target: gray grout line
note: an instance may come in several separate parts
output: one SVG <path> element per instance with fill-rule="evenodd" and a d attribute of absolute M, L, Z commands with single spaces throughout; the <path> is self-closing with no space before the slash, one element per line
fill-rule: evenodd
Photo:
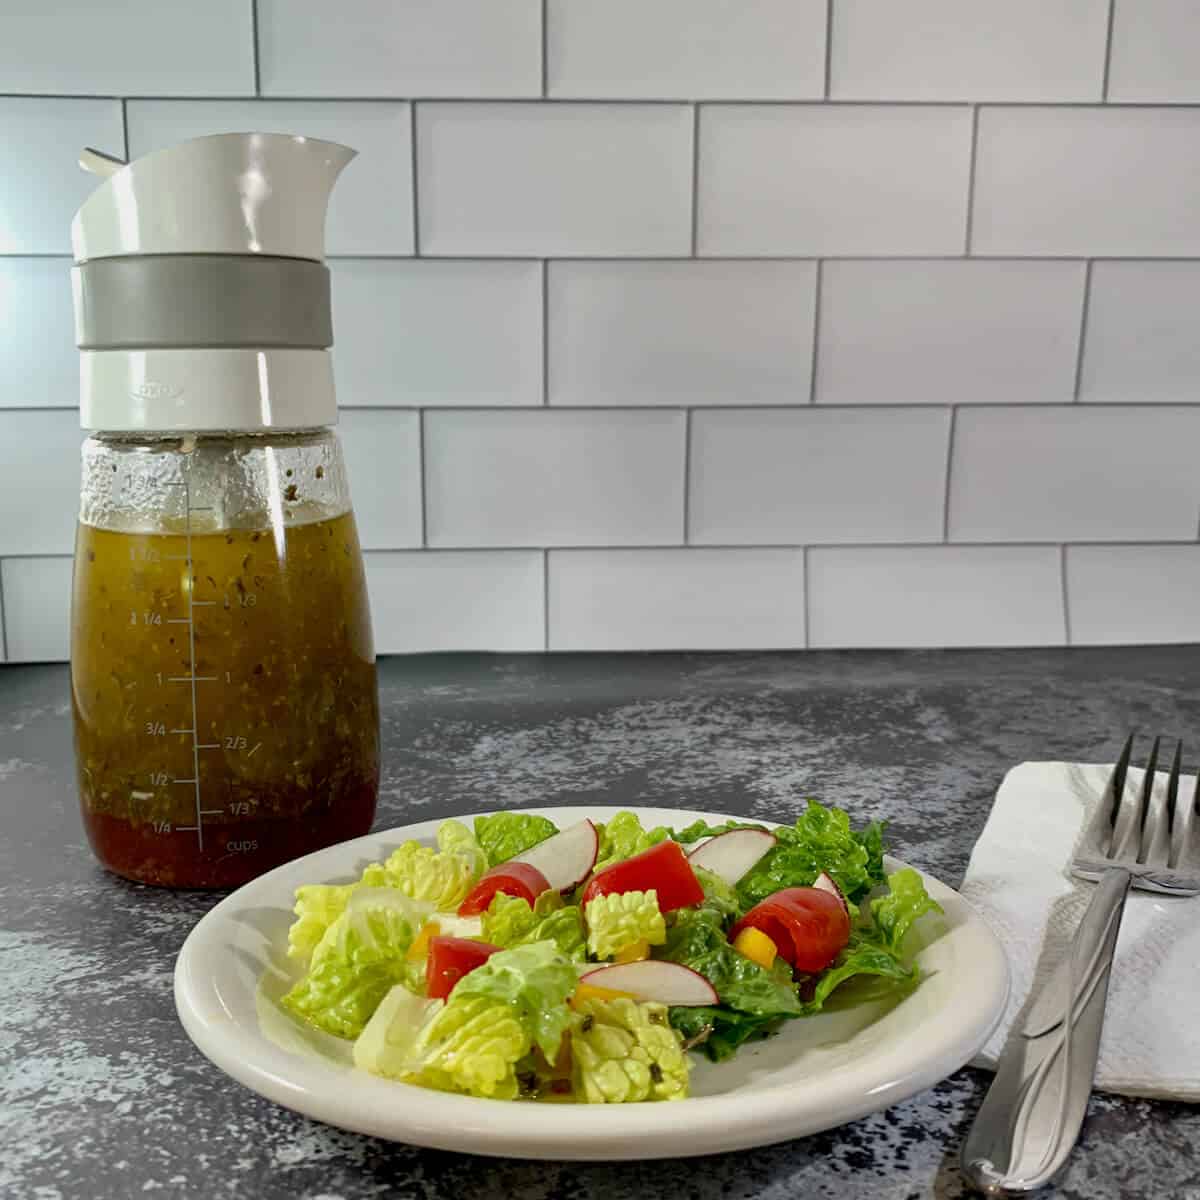
<path fill-rule="evenodd" d="M 698 235 L 699 157 L 700 122 L 700 106 L 697 102 L 693 107 L 692 138 L 690 234 L 690 253 L 692 258 L 697 257 Z"/>
<path fill-rule="evenodd" d="M 418 171 L 418 136 L 417 105 L 414 101 L 410 106 L 410 152 L 411 198 L 413 230 L 413 258 L 421 257 L 420 240 Z"/>
<path fill-rule="evenodd" d="M 833 0 L 826 0 L 826 15 L 823 71 L 824 69 L 823 94 L 824 101 L 829 101 L 832 81 L 831 76 L 832 50 L 834 27 L 834 7 Z"/>
<path fill-rule="evenodd" d="M 123 144 L 123 156 L 125 161 L 129 162 L 131 157 L 129 143 L 127 103 L 123 98 L 120 103 Z"/>
<path fill-rule="evenodd" d="M 685 409 L 684 438 L 683 486 L 683 501 L 682 518 L 683 522 L 682 543 L 685 547 L 689 544 L 690 532 L 690 511 L 692 436 L 692 409 Z"/>
<path fill-rule="evenodd" d="M 1109 92 L 1112 51 L 1113 35 L 1115 16 L 1115 0 L 1109 0 L 1107 12 L 1107 22 L 1102 81 L 1102 100 L 1107 104 Z"/>
<path fill-rule="evenodd" d="M 803 608 L 802 616 L 803 622 L 803 644 L 805 649 L 809 649 L 811 642 L 810 559 L 808 546 L 804 546 L 802 550 Z"/>
<path fill-rule="evenodd" d="M 1089 260 L 1085 266 L 1083 294 L 1082 298 L 1074 381 L 1073 397 L 1074 403 L 1080 403 L 1082 380 L 1088 323 L 1089 319 L 1093 264 Z"/>
<path fill-rule="evenodd" d="M 0 559 L 0 662 L 7 663 L 9 658 L 4 595 L 2 561 Z"/>
<path fill-rule="evenodd" d="M 421 506 L 421 549 L 428 548 L 428 515 L 427 474 L 426 469 L 427 455 L 425 429 L 425 409 L 418 409 L 418 448 L 419 452 L 418 475 L 419 490 Z"/>
<path fill-rule="evenodd" d="M 549 548 L 544 548 L 542 552 L 543 582 L 543 651 L 550 651 L 550 599 Z"/>
<path fill-rule="evenodd" d="M 971 139 L 969 158 L 964 247 L 964 253 L 970 257 L 973 232 L 973 212 L 974 208 L 978 144 L 979 114 L 979 106 L 975 105 L 972 110 Z"/>
<path fill-rule="evenodd" d="M 261 81 L 259 39 L 259 25 L 258 0 L 251 0 L 252 50 L 254 85 L 255 98 L 262 97 Z"/>
<path fill-rule="evenodd" d="M 543 407 L 549 408 L 550 402 L 550 384 L 549 369 L 550 365 L 549 342 L 550 327 L 549 322 L 549 297 L 548 293 L 549 281 L 549 260 L 542 260 L 541 269 L 541 353 L 542 375 L 541 402 Z"/>
<path fill-rule="evenodd" d="M 547 98 L 548 88 L 548 0 L 541 0 L 540 49 L 540 86 L 541 98 Z"/>
<path fill-rule="evenodd" d="M 500 553 L 519 554 L 565 551 L 600 553 L 653 553 L 686 549 L 738 552 L 769 550 L 826 552 L 831 551 L 951 550 L 962 549 L 1053 549 L 1061 546 L 1107 548 L 1196 548 L 1195 539 L 1088 540 L 1075 538 L 1063 543 L 1061 535 L 1039 539 L 982 541 L 970 540 L 943 542 L 937 540 L 882 542 L 876 541 L 854 542 L 752 542 L 740 543 L 676 542 L 634 543 L 599 545 L 592 543 L 576 544 L 570 543 L 511 545 L 459 545 L 375 547 L 365 548 L 363 552 L 368 555 L 474 553 L 483 554 Z M 2 556 L 6 559 L 71 559 L 71 552 L 56 554 L 27 554 Z"/>
<path fill-rule="evenodd" d="M 1069 590 L 1067 564 L 1067 543 L 1060 546 L 1061 595 L 1063 608 L 1065 641 L 1067 646 L 1071 646 L 1073 641 L 1072 632 L 1069 598 Z"/>
<path fill-rule="evenodd" d="M 957 406 L 950 408 L 950 416 L 947 443 L 942 530 L 942 541 L 945 545 L 950 543 L 949 531 L 950 524 L 951 485 L 953 466 L 957 416 Z"/>
<path fill-rule="evenodd" d="M 818 258 L 815 268 L 814 293 L 814 308 L 812 334 L 812 353 L 810 359 L 810 384 L 808 402 L 810 406 L 817 404 L 817 394 L 822 303 L 822 297 L 824 286 L 824 276 L 823 261 Z"/>

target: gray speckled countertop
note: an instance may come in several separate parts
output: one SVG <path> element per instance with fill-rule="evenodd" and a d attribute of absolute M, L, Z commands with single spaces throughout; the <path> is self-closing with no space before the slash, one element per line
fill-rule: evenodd
<path fill-rule="evenodd" d="M 0 1196 L 17 1198 L 163 1196 L 333 1199 L 372 1197 L 466 1200 L 511 1196 L 526 1200 L 737 1200 L 741 1198 L 873 1200 L 964 1196 L 956 1152 L 987 1077 L 965 1069 L 922 1096 L 838 1130 L 760 1150 L 684 1161 L 603 1166 L 479 1159 L 391 1144 L 325 1127 L 267 1102 L 224 1077 L 193 1048 L 175 1018 L 171 993 L 173 959 L 187 932 L 218 897 L 141 888 L 104 872 L 93 859 L 82 834 L 74 790 L 66 668 L 0 667 Z M 1104 650 L 510 658 L 440 656 L 382 662 L 384 777 L 377 827 L 507 805 L 641 802 L 790 819 L 806 793 L 888 821 L 896 853 L 956 885 L 1005 769 L 1024 758 L 1110 758 L 1127 727 L 1190 733 L 1200 742 L 1200 647 Z M 1081 1144 L 1060 1186 L 1045 1193 L 1075 1200 L 1200 1200 L 1200 1108 L 1097 1096 Z"/>

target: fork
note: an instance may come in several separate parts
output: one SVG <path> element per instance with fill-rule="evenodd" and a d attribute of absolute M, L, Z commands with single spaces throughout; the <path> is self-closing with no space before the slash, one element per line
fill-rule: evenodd
<path fill-rule="evenodd" d="M 987 1196 L 1019 1195 L 1045 1185 L 1064 1164 L 1078 1138 L 1093 1084 L 1112 962 L 1126 898 L 1131 887 L 1178 897 L 1200 894 L 1200 819 L 1196 813 L 1199 793 L 1180 796 L 1182 741 L 1177 744 L 1164 789 L 1157 786 L 1160 738 L 1154 738 L 1140 788 L 1125 785 L 1135 737 L 1131 733 L 1081 839 L 1071 866 L 1074 876 L 1099 882 L 1067 953 L 1029 1005 L 1020 1027 L 1012 1033 L 998 1064 L 997 1073 L 965 1141 L 961 1156 L 964 1173 L 972 1185 Z"/>

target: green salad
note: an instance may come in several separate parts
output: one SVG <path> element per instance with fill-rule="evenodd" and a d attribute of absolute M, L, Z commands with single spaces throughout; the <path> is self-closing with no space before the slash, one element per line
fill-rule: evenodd
<path fill-rule="evenodd" d="M 747 1043 L 823 1010 L 836 994 L 840 1003 L 905 995 L 921 977 L 905 945 L 915 921 L 938 908 L 915 870 L 883 871 L 883 829 L 877 822 L 855 831 L 845 811 L 812 801 L 794 825 L 770 829 L 744 822 L 646 829 L 631 811 L 602 824 L 585 819 L 561 829 L 543 816 L 513 811 L 440 825 L 435 847 L 408 841 L 349 884 L 298 887 L 287 953 L 304 965 L 304 974 L 281 1001 L 294 1017 L 352 1044 L 354 1061 L 361 1069 L 408 1083 L 477 1097 L 615 1103 L 686 1098 L 693 1053 L 721 1062 Z"/>

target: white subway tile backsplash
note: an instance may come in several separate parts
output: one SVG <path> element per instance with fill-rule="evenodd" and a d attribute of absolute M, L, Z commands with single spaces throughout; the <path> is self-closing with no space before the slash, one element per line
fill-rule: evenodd
<path fill-rule="evenodd" d="M 340 402 L 352 406 L 535 405 L 542 403 L 542 265 L 532 261 L 501 261 L 341 259 L 331 262 L 336 377 Z"/>
<path fill-rule="evenodd" d="M 949 534 L 952 541 L 1054 541 L 1195 540 L 1200 509 L 1200 476 L 1196 469 L 1196 447 L 1200 442 L 1200 408 L 1132 406 L 1047 407 L 961 409 L 956 422 L 949 504 Z"/>
<path fill-rule="evenodd" d="M 267 96 L 408 97 L 531 97 L 541 93 L 541 0 L 339 0 L 334 20 L 326 0 L 258 0 L 259 59 L 262 93 Z"/>
<path fill-rule="evenodd" d="M 623 411 L 442 411 L 425 414 L 425 464 L 428 544 L 435 546 L 513 547 L 571 545 L 651 545 L 680 543 L 683 529 L 684 414 L 677 412 Z"/>
<path fill-rule="evenodd" d="M 929 255 L 961 253 L 964 242 L 972 118 L 968 107 L 731 105 L 703 107 L 700 114 L 698 160 L 698 249 L 702 255 Z"/>
<path fill-rule="evenodd" d="M 809 400 L 816 268 L 809 262 L 732 262 L 702 261 L 608 262 L 551 262 L 548 281 L 549 396 L 551 404 L 605 405 L 794 404 Z"/>
<path fill-rule="evenodd" d="M 1112 49 L 1108 86 L 1108 100 L 1124 102 L 1194 102 L 1200 100 L 1200 73 L 1196 70 L 1200 56 L 1200 24 L 1194 0 L 1114 0 Z"/>
<path fill-rule="evenodd" d="M 692 114 L 684 105 L 513 104 L 428 103 L 417 106 L 420 252 L 435 255 L 686 255 L 690 244 Z"/>
<path fill-rule="evenodd" d="M 1197 314 L 1200 310 L 1200 262 L 1124 262 L 1110 261 L 1093 263 L 1081 382 L 1080 400 L 1100 402 L 1195 402 L 1200 399 L 1200 340 L 1197 336 Z"/>
<path fill-rule="evenodd" d="M 53 662 L 68 659 L 70 650 L 70 614 L 72 579 L 72 557 L 7 558 L 0 562 L 0 589 L 3 593 L 3 608 L 8 662 Z"/>
<path fill-rule="evenodd" d="M 0 410 L 6 407 L 60 407 L 77 405 L 79 396 L 79 367 L 74 332 L 70 276 L 71 260 L 59 258 L 0 258 Z"/>
<path fill-rule="evenodd" d="M 547 0 L 547 70 L 549 95 L 566 97 L 652 99 L 820 99 L 824 91 L 826 0 L 607 0 Z"/>
<path fill-rule="evenodd" d="M 1019 261 L 834 261 L 823 264 L 816 400 L 823 403 L 986 403 L 1071 402 L 1073 394 L 1085 275 L 1083 263 Z"/>
<path fill-rule="evenodd" d="M 69 95 L 251 95 L 255 94 L 251 8 L 245 0 L 207 0 L 203 3 L 165 3 L 161 0 L 125 0 L 112 4 L 83 0 L 58 0 L 54 4 L 22 3 L 6 6 L 0 43 L 0 86 L 8 92 Z"/>
<path fill-rule="evenodd" d="M 1200 642 L 1200 547 L 1194 545 L 1106 546 L 1068 546 L 1066 555 L 1067 587 L 1072 645 Z"/>
<path fill-rule="evenodd" d="M 0 158 L 6 165 L 0 176 L 0 254 L 71 254 L 70 224 L 75 212 L 100 181 L 78 168 L 78 155 L 86 146 L 123 159 L 125 154 L 120 101 L 115 100 L 0 97 Z"/>
<path fill-rule="evenodd" d="M 416 411 L 389 410 L 343 410 L 340 414 L 338 432 L 343 448 L 360 541 L 364 549 L 402 549 L 422 545 L 422 517 L 420 417 Z"/>
<path fill-rule="evenodd" d="M 1200 136 L 1200 108 L 1055 108 L 1035 107 L 981 108 L 979 118 L 972 244 L 974 253 L 1070 256 L 1186 256 L 1200 253 L 1200 160 L 1193 151 Z"/>
<path fill-rule="evenodd" d="M 831 42 L 831 97 L 838 99 L 936 101 L 954 100 L 1081 101 L 1101 99 L 1109 0 L 1075 0 L 1071 3 L 1047 3 L 1043 0 L 886 0 L 834 0 Z"/>
<path fill-rule="evenodd" d="M 196 136 L 252 130 L 314 137 L 349 145 L 359 154 L 347 167 L 333 189 L 327 224 L 327 252 L 331 254 L 412 254 L 414 246 L 413 233 L 410 112 L 408 104 L 364 101 L 132 101 L 126 105 L 130 151 L 135 157 Z"/>
<path fill-rule="evenodd" d="M 549 552 L 549 649 L 554 650 L 673 650 L 793 649 L 805 646 L 803 551 L 787 549 L 687 549 L 661 550 L 557 550 Z"/>
<path fill-rule="evenodd" d="M 0 411 L 3 434 L 0 438 L 0 555 L 72 554 L 79 506 L 79 451 L 83 439 L 77 410 Z"/>
<path fill-rule="evenodd" d="M 689 541 L 702 544 L 807 543 L 941 540 L 949 412 L 937 409 L 809 409 L 795 410 L 699 410 L 692 414 Z"/>
<path fill-rule="evenodd" d="M 817 548 L 808 552 L 810 644 L 815 647 L 865 647 L 888 648 L 986 646 L 1059 645 L 1066 641 L 1058 547 L 926 547 Z"/>
<path fill-rule="evenodd" d="M 369 553 L 365 559 L 376 649 L 380 654 L 453 651 L 534 652 L 544 649 L 544 597 L 543 554 L 539 551 L 416 551 L 404 553 Z"/>

